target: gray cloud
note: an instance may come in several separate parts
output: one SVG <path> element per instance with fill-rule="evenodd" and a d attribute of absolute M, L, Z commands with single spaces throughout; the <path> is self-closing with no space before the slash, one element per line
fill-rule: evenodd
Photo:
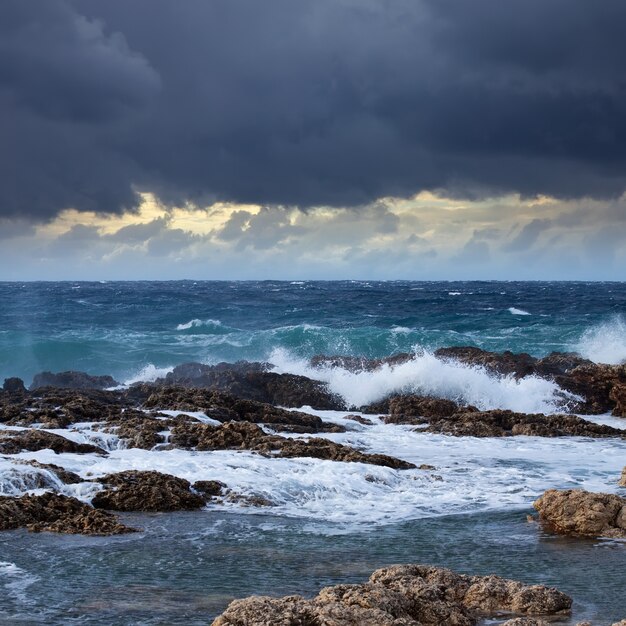
<path fill-rule="evenodd" d="M 48 218 L 64 207 L 112 212 L 134 207 L 136 188 L 154 190 L 167 202 L 221 200 L 307 207 L 316 205 L 357 206 L 387 195 L 407 196 L 423 189 L 446 189 L 448 193 L 473 197 L 512 191 L 525 195 L 552 194 L 560 197 L 613 196 L 626 189 L 626 87 L 622 76 L 626 42 L 620 27 L 626 22 L 626 4 L 621 0 L 591 4 L 582 0 L 474 0 L 399 0 L 391 4 L 376 0 L 189 0 L 177 3 L 167 0 L 4 0 L 0 6 L 0 147 L 0 214 Z"/>

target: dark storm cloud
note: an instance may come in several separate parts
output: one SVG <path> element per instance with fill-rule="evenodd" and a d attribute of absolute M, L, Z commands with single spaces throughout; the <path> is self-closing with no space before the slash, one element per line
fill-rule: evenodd
<path fill-rule="evenodd" d="M 166 201 L 217 199 L 304 207 L 323 204 L 356 206 L 386 195 L 408 196 L 422 189 L 444 189 L 450 194 L 477 196 L 513 191 L 529 195 L 541 193 L 565 197 L 617 195 L 626 187 L 626 82 L 624 78 L 626 3 L 620 0 L 591 3 L 584 0 L 395 0 L 184 0 L 4 0 L 0 6 L 0 127 L 2 131 L 0 205 L 3 214 L 48 216 L 66 206 L 112 212 L 134 204 L 133 188 L 154 190 Z"/>

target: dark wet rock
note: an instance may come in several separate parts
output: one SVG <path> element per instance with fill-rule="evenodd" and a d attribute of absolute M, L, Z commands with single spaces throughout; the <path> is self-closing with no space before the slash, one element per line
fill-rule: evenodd
<path fill-rule="evenodd" d="M 596 424 L 572 415 L 553 415 L 517 413 L 506 410 L 493 410 L 489 411 L 473 411 L 456 413 L 448 418 L 431 420 L 423 432 L 430 432 L 456 436 L 489 437 L 516 436 L 520 435 L 550 437 L 579 436 L 600 438 L 611 437 L 624 437 L 624 432 L 620 430 L 609 426 Z"/>
<path fill-rule="evenodd" d="M 188 389 L 180 387 L 165 387 L 156 389 L 144 403 L 144 407 L 165 410 L 198 411 L 204 412 L 207 416 L 220 422 L 239 421 L 267 424 L 280 429 L 288 426 L 292 432 L 308 433 L 325 432 L 344 432 L 346 428 L 333 424 L 327 424 L 320 417 L 299 411 L 287 410 L 262 402 L 238 398 L 230 394 L 202 389 Z"/>
<path fill-rule="evenodd" d="M 144 471 L 131 470 L 109 475 L 97 480 L 106 487 L 93 498 L 92 503 L 95 508 L 120 511 L 133 511 L 160 512 L 199 509 L 205 505 L 205 498 L 191 490 L 191 484 L 187 480 L 154 471 Z"/>
<path fill-rule="evenodd" d="M 267 456 L 288 457 L 306 457 L 337 461 L 366 463 L 400 469 L 412 469 L 416 465 L 385 455 L 364 453 L 349 447 L 320 438 L 300 439 L 290 439 L 275 435 L 268 435 L 257 425 L 246 422 L 231 422 L 218 427 L 205 424 L 183 424 L 173 427 L 170 442 L 173 446 L 186 449 L 207 450 L 219 450 L 224 449 L 253 451 Z"/>
<path fill-rule="evenodd" d="M 446 418 L 459 411 L 459 405 L 451 400 L 412 394 L 404 394 L 390 397 L 381 402 L 361 407 L 362 411 L 366 413 L 388 413 L 381 419 L 388 424 L 409 424 L 416 425 L 423 424 L 433 418 Z M 476 410 L 472 407 L 465 407 L 465 411 Z"/>
<path fill-rule="evenodd" d="M 36 429 L 28 429 L 30 430 L 10 431 L 0 431 L 0 454 L 16 454 L 23 451 L 36 451 L 44 449 L 50 449 L 57 453 L 71 453 L 86 454 L 90 453 L 107 454 L 104 450 L 95 445 L 77 443 L 59 435 Z"/>
<path fill-rule="evenodd" d="M 16 462 L 48 471 L 55 475 L 62 483 L 69 484 L 77 484 L 85 481 L 77 474 L 63 468 L 63 467 L 53 464 L 46 464 L 33 460 L 18 460 Z"/>
<path fill-rule="evenodd" d="M 233 492 L 227 493 L 224 501 L 238 504 L 245 507 L 272 507 L 277 505 L 273 501 L 261 495 L 256 494 L 254 495 L 250 495 Z"/>
<path fill-rule="evenodd" d="M 23 380 L 19 378 L 15 377 L 4 379 L 3 390 L 9 394 L 22 394 L 26 392 Z"/>
<path fill-rule="evenodd" d="M 609 394 L 609 398 L 615 405 L 612 411 L 612 415 L 619 417 L 626 417 L 626 382 L 621 382 L 613 385 Z"/>
<path fill-rule="evenodd" d="M 72 534 L 103 535 L 112 535 L 133 532 L 134 529 L 124 526 L 111 514 L 96 510 L 74 498 L 51 493 L 47 493 L 38 496 L 28 495 L 17 498 L 0 496 L 0 530 L 7 530 L 25 527 L 34 532 L 40 532 L 45 531 Z"/>
<path fill-rule="evenodd" d="M 327 383 L 292 374 L 279 374 L 268 370 L 268 364 L 240 362 L 234 364 L 222 363 L 212 366 L 196 363 L 189 363 L 178 366 L 163 379 L 159 380 L 156 384 L 194 388 L 201 388 L 225 392 L 242 399 L 253 400 L 258 402 L 287 407 L 298 407 L 307 405 L 317 409 L 341 410 L 345 408 L 343 400 L 328 391 Z"/>
<path fill-rule="evenodd" d="M 35 390 L 44 387 L 49 387 L 73 389 L 105 389 L 118 386 L 118 382 L 108 375 L 96 376 L 90 375 L 84 372 L 74 371 L 67 371 L 58 373 L 46 372 L 38 373 L 34 378 L 29 390 Z"/>
<path fill-rule="evenodd" d="M 127 447 L 150 450 L 158 445 L 166 443 L 166 437 L 161 433 L 180 421 L 174 418 L 162 419 L 145 413 L 140 411 L 133 411 L 125 414 L 119 419 L 113 420 L 106 423 L 102 430 L 111 433 L 124 440 Z M 193 419 L 186 417 L 183 421 L 189 421 Z"/>
<path fill-rule="evenodd" d="M 368 426 L 372 426 L 374 424 L 372 420 L 369 419 L 359 415 L 346 415 L 344 419 L 356 422 L 362 425 Z"/>
<path fill-rule="evenodd" d="M 529 585 L 495 576 L 470 576 L 460 575 L 446 569 L 419 565 L 404 565 L 380 569 L 374 572 L 367 583 L 335 586 L 322 589 L 317 596 L 309 600 L 299 596 L 276 598 L 257 596 L 235 601 L 213 622 L 213 626 L 297 626 L 442 626 L 475 626 L 486 616 L 503 614 L 542 616 L 561 616 L 569 613 L 572 601 L 569 597 L 555 589 L 537 585 Z"/>
<path fill-rule="evenodd" d="M 611 494 L 592 493 L 581 490 L 548 490 L 537 500 L 533 504 L 534 508 L 538 511 L 540 519 L 548 529 L 558 533 L 597 537 L 626 538 L 626 498 Z"/>
<path fill-rule="evenodd" d="M 319 368 L 341 368 L 356 373 L 367 371 L 373 371 L 385 365 L 394 366 L 405 363 L 415 358 L 415 354 L 405 353 L 399 353 L 385 358 L 375 359 L 370 359 L 362 357 L 346 356 L 337 356 L 317 355 L 311 358 L 310 363 L 312 367 Z"/>
<path fill-rule="evenodd" d="M 535 373 L 535 367 L 537 359 L 525 353 L 516 354 L 509 351 L 505 351 L 501 353 L 487 351 L 471 346 L 438 348 L 434 354 L 440 359 L 457 361 L 464 364 L 483 367 L 492 372 L 502 375 L 512 375 L 519 378 Z"/>
<path fill-rule="evenodd" d="M 193 489 L 201 494 L 206 498 L 210 498 L 223 495 L 225 490 L 227 489 L 227 485 L 219 481 L 211 480 L 200 480 L 202 481 L 197 481 L 192 485 Z"/>

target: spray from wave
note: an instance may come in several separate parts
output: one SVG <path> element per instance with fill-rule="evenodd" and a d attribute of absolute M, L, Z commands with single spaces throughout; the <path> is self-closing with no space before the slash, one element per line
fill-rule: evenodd
<path fill-rule="evenodd" d="M 578 344 L 577 349 L 581 355 L 597 363 L 616 364 L 620 364 L 626 361 L 626 322 L 622 316 L 615 316 L 611 320 L 592 327 L 586 330 L 583 334 Z"/>
<path fill-rule="evenodd" d="M 446 398 L 473 405 L 482 410 L 499 408 L 528 413 L 555 413 L 561 408 L 564 398 L 575 398 L 559 388 L 554 382 L 533 376 L 526 377 L 518 380 L 510 376 L 494 376 L 481 367 L 465 365 L 457 362 L 440 360 L 430 353 L 416 354 L 412 360 L 398 365 L 386 364 L 373 371 L 353 372 L 341 367 L 312 368 L 307 361 L 294 357 L 284 349 L 276 349 L 269 358 L 279 371 L 298 374 L 321 380 L 328 383 L 331 391 L 343 397 L 349 406 L 361 406 L 380 400 L 393 393 L 414 393 Z"/>

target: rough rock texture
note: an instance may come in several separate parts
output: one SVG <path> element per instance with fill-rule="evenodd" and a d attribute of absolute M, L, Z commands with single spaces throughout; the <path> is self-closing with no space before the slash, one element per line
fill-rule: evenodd
<path fill-rule="evenodd" d="M 513 436 L 520 435 L 549 437 L 580 436 L 601 438 L 608 437 L 625 437 L 624 431 L 609 426 L 596 424 L 572 415 L 553 415 L 517 413 L 506 410 L 476 411 L 471 410 L 457 413 L 442 419 L 429 420 L 429 425 L 423 432 L 433 432 L 456 436 L 490 437 Z"/>
<path fill-rule="evenodd" d="M 622 471 L 621 477 L 619 481 L 619 485 L 623 487 L 626 487 L 626 467 L 624 467 Z"/>
<path fill-rule="evenodd" d="M 23 380 L 19 378 L 15 377 L 4 379 L 3 388 L 4 391 L 10 394 L 22 394 L 26 392 Z"/>
<path fill-rule="evenodd" d="M 30 430 L 12 431 L 4 431 L 0 432 L 0 454 L 14 454 L 24 451 L 35 451 L 45 449 L 50 449 L 57 453 L 79 453 L 83 454 L 92 453 L 105 454 L 107 453 L 99 447 L 89 444 L 82 444 L 74 442 L 59 435 L 36 429 L 28 429 Z"/>
<path fill-rule="evenodd" d="M 230 449 L 255 451 L 267 456 L 292 457 L 309 457 L 337 461 L 366 463 L 400 469 L 411 469 L 416 465 L 385 455 L 363 453 L 352 448 L 320 438 L 303 439 L 290 439 L 275 435 L 268 435 L 257 425 L 245 422 L 230 422 L 218 427 L 205 424 L 182 424 L 173 428 L 170 440 L 171 445 L 186 449 L 209 450 Z"/>
<path fill-rule="evenodd" d="M 614 416 L 622 417 L 626 417 L 626 383 L 618 383 L 613 385 L 610 392 L 609 397 L 615 404 L 612 412 Z"/>
<path fill-rule="evenodd" d="M 529 585 L 493 576 L 470 576 L 460 575 L 446 569 L 419 565 L 404 565 L 380 569 L 374 572 L 367 583 L 358 585 L 339 585 L 322 589 L 314 599 L 307 600 L 299 596 L 276 598 L 254 596 L 249 598 L 232 602 L 223 613 L 213 622 L 213 626 L 439 626 L 474 626 L 482 617 L 503 612 L 521 615 L 542 616 L 555 616 L 569 613 L 572 599 L 555 589 L 536 585 Z"/>
<path fill-rule="evenodd" d="M 30 388 L 32 391 L 44 387 L 49 387 L 73 389 L 104 389 L 118 386 L 120 384 L 110 376 L 106 375 L 100 376 L 94 376 L 78 371 L 67 371 L 58 373 L 46 372 L 38 373 L 34 378 Z"/>
<path fill-rule="evenodd" d="M 539 517 L 550 530 L 561 533 L 597 537 L 626 538 L 626 498 L 610 494 L 592 493 L 581 490 L 548 490 L 537 500 L 532 504 L 539 513 Z"/>
<path fill-rule="evenodd" d="M 154 471 L 138 471 L 130 470 L 119 473 L 110 474 L 98 480 L 107 487 L 93 498 L 92 503 L 95 508 L 122 511 L 147 511 L 156 512 L 163 511 L 192 510 L 204 507 L 206 500 L 201 495 L 192 492 L 190 483 L 186 480 L 169 475 Z"/>
<path fill-rule="evenodd" d="M 319 368 L 341 368 L 356 373 L 367 371 L 373 371 L 385 365 L 394 366 L 407 362 L 413 359 L 416 355 L 408 353 L 399 353 L 388 357 L 379 359 L 370 359 L 362 357 L 346 356 L 337 356 L 317 355 L 311 358 L 310 363 L 312 367 Z"/>
<path fill-rule="evenodd" d="M 48 471 L 55 475 L 63 484 L 77 484 L 85 481 L 79 475 L 54 464 L 46 464 L 33 460 L 17 460 L 16 463 L 27 465 Z"/>
<path fill-rule="evenodd" d="M 389 413 L 383 419 L 385 423 L 396 424 L 422 424 L 434 418 L 446 418 L 459 411 L 459 406 L 454 401 L 429 396 L 411 395 L 398 395 L 387 399 L 382 402 L 369 405 L 361 408 L 364 413 Z"/>
<path fill-rule="evenodd" d="M 269 364 L 239 362 L 234 364 L 222 363 L 212 366 L 196 363 L 188 363 L 178 366 L 163 379 L 157 380 L 156 384 L 172 385 L 197 388 L 203 388 L 227 392 L 242 399 L 247 399 L 280 406 L 297 407 L 307 405 L 317 409 L 330 409 L 341 410 L 345 408 L 341 399 L 329 392 L 325 383 L 304 377 L 291 374 L 280 374 L 269 371 Z"/>
<path fill-rule="evenodd" d="M 46 531 L 73 534 L 108 535 L 127 533 L 135 530 L 121 524 L 115 516 L 102 511 L 98 511 L 74 498 L 50 493 L 46 493 L 38 496 L 28 495 L 17 498 L 0 496 L 0 530 L 7 530 L 25 527 L 34 532 Z"/>
<path fill-rule="evenodd" d="M 166 410 L 197 411 L 202 411 L 208 416 L 220 422 L 235 421 L 243 421 L 268 424 L 279 427 L 288 426 L 291 431 L 304 433 L 327 432 L 344 432 L 346 428 L 333 424 L 327 424 L 319 417 L 302 412 L 283 409 L 264 402 L 239 398 L 229 393 L 220 392 L 203 389 L 187 389 L 183 387 L 165 387 L 155 389 L 151 395 L 144 401 L 144 407 Z"/>

